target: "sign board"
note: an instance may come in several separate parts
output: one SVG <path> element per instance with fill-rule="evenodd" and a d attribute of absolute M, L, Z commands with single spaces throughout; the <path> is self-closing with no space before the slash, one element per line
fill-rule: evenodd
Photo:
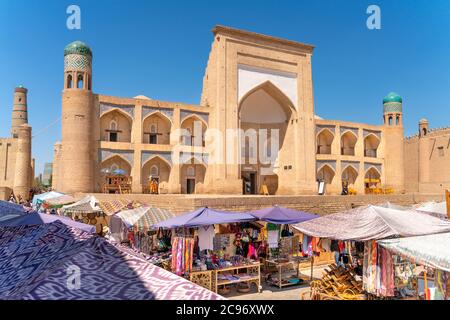
<path fill-rule="evenodd" d="M 320 195 L 324 195 L 325 193 L 325 181 L 319 181 L 318 188 L 318 194 Z"/>

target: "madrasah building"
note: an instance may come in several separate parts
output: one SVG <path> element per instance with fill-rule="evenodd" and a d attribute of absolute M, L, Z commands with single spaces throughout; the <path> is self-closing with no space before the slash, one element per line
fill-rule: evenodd
<path fill-rule="evenodd" d="M 167 102 L 150 99 L 144 96 L 125 98 L 93 93 L 94 75 L 92 71 L 93 51 L 85 44 L 78 41 L 69 44 L 64 50 L 64 89 L 62 93 L 62 140 L 54 145 L 53 189 L 67 193 L 91 193 L 104 191 L 105 173 L 120 169 L 129 178 L 131 193 L 147 193 L 150 180 L 155 178 L 159 183 L 159 192 L 173 194 L 259 194 L 262 188 L 270 194 L 283 195 L 317 194 L 319 181 L 325 182 L 325 194 L 341 194 L 344 184 L 359 195 L 375 190 L 387 190 L 391 193 L 433 192 L 440 193 L 450 184 L 450 151 L 450 129 L 430 130 L 425 120 L 420 122 L 420 132 L 416 137 L 404 138 L 402 97 L 394 93 L 387 95 L 380 106 L 381 124 L 375 125 L 322 119 L 315 115 L 311 63 L 314 46 L 217 25 L 213 30 L 214 36 L 204 78 L 200 105 Z"/>

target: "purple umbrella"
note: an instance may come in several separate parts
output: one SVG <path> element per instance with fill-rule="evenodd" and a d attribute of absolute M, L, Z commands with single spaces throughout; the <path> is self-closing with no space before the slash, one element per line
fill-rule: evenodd
<path fill-rule="evenodd" d="M 320 216 L 304 212 L 277 206 L 273 207 L 265 208 L 260 210 L 250 211 L 249 214 L 253 216 L 259 220 L 269 222 L 275 224 L 293 224 L 302 222 L 317 218 Z"/>
<path fill-rule="evenodd" d="M 252 215 L 244 213 L 234 213 L 223 211 L 219 211 L 211 209 L 205 207 L 196 210 L 192 212 L 184 214 L 168 220 L 153 225 L 153 228 L 166 228 L 191 227 L 195 227 L 207 225 L 220 224 L 234 223 L 243 222 L 254 221 L 256 220 Z"/>

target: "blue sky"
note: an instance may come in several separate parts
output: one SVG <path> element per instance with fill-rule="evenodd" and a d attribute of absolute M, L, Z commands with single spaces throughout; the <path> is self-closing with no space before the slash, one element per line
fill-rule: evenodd
<path fill-rule="evenodd" d="M 94 53 L 93 76 L 93 88 L 96 93 L 128 97 L 140 94 L 162 100 L 199 104 L 203 76 L 212 40 L 211 30 L 216 23 L 316 45 L 313 60 L 313 76 L 316 113 L 324 118 L 380 124 L 382 117 L 382 99 L 390 91 L 398 92 L 404 99 L 405 134 L 415 134 L 420 117 L 429 118 L 431 127 L 450 126 L 450 1 L 403 0 L 375 1 L 354 0 L 236 1 L 145 1 L 141 0 L 115 1 L 97 1 L 63 0 L 29 1 L 0 0 L 0 136 L 9 136 L 13 89 L 21 83 L 29 89 L 29 120 L 36 136 L 33 140 L 33 153 L 37 163 L 37 174 L 43 171 L 44 162 L 52 162 L 53 144 L 61 138 L 60 122 L 43 130 L 60 117 L 63 80 L 63 48 L 73 40 L 82 40 L 90 45 Z M 82 12 L 82 30 L 68 30 L 66 26 L 66 8 L 71 4 L 80 5 Z M 366 26 L 366 9 L 372 3 L 381 7 L 382 30 L 369 30 Z"/>

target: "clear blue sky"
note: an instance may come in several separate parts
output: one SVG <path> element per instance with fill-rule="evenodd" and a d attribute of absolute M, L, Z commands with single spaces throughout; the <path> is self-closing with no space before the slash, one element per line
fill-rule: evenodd
<path fill-rule="evenodd" d="M 155 99 L 199 104 L 204 71 L 212 40 L 211 29 L 216 23 L 316 45 L 313 60 L 313 75 L 316 113 L 323 118 L 380 124 L 382 115 L 382 98 L 392 90 L 404 96 L 405 134 L 415 134 L 420 117 L 429 118 L 431 127 L 450 126 L 450 1 L 404 1 L 400 0 L 378 1 L 352 0 L 256 1 L 148 1 L 58 0 L 32 1 L 0 0 L 0 136 L 9 136 L 13 88 L 21 83 L 29 89 L 29 120 L 36 134 L 60 117 L 63 80 L 63 48 L 72 41 L 81 40 L 90 45 L 94 53 L 93 76 L 93 90 L 98 93 L 128 97 L 143 94 Z M 33 154 L 37 162 L 37 174 L 42 173 L 44 162 L 52 162 L 53 144 L 61 138 L 59 123 L 33 139 Z M 66 29 L 66 7 L 71 4 L 80 5 L 82 12 L 82 29 L 74 31 Z M 371 3 L 381 6 L 382 30 L 368 30 L 366 26 L 366 9 Z"/>

